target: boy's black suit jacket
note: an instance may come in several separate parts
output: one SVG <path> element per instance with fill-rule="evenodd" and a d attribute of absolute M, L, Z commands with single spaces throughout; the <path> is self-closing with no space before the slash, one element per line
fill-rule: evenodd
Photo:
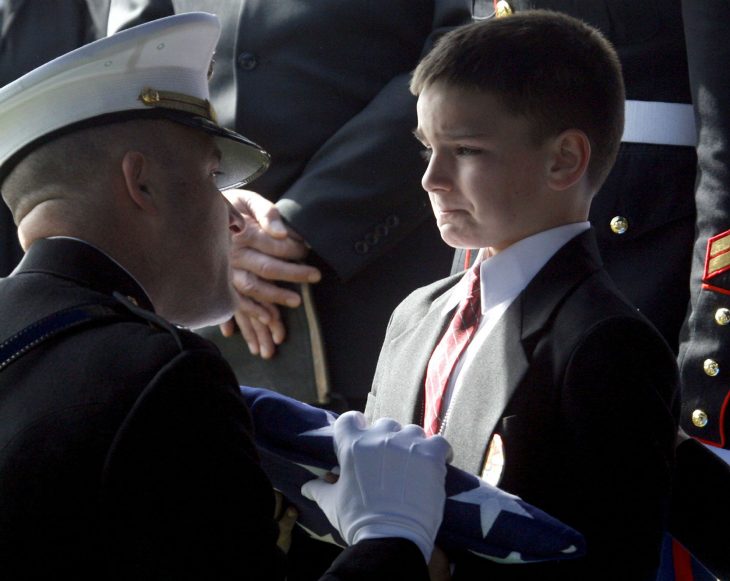
<path fill-rule="evenodd" d="M 505 465 L 500 487 L 525 499 L 581 531 L 588 541 L 588 557 L 577 561 L 543 565 L 499 566 L 498 578 L 615 579 L 654 579 L 668 499 L 677 421 L 676 397 L 677 373 L 674 355 L 652 325 L 623 299 L 603 269 L 592 230 L 575 237 L 557 252 L 511 305 L 488 338 L 474 365 L 465 372 L 461 388 L 452 400 L 443 434 L 454 447 L 454 465 L 480 475 L 492 433 L 498 432 L 504 441 Z M 403 422 L 421 422 L 424 377 L 429 357 L 453 313 L 443 309 L 461 276 L 454 276 L 414 292 L 393 312 L 365 414 L 371 418 L 389 416 Z M 454 555 L 457 579 L 485 573 L 494 565 L 464 555 Z"/>

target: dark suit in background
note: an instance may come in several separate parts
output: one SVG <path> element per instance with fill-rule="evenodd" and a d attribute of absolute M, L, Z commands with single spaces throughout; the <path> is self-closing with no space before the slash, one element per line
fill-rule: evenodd
<path fill-rule="evenodd" d="M 730 225 L 730 111 L 727 106 L 730 95 L 730 74 L 726 65 L 730 54 L 727 33 L 730 22 L 730 3 L 720 0 L 684 0 L 683 11 L 691 86 L 699 138 L 698 147 L 698 172 L 695 199 L 697 211 L 696 235 L 690 283 L 691 309 L 681 337 L 679 364 L 682 389 L 681 425 L 688 433 L 701 441 L 725 448 L 722 452 L 727 463 L 730 456 L 730 381 L 727 376 L 730 369 L 730 295 L 730 273 L 726 270 L 727 258 L 725 251 Z M 730 467 L 714 465 L 690 456 L 687 450 L 687 473 L 679 475 L 678 490 L 686 494 L 677 494 L 673 513 L 674 527 L 680 530 L 720 531 L 730 520 Z M 696 554 L 721 579 L 730 579 L 730 558 L 726 534 L 706 534 Z M 678 461 L 683 460 L 681 447 L 678 451 Z"/>
<path fill-rule="evenodd" d="M 499 565 L 467 555 L 450 555 L 456 563 L 455 579 L 599 579 L 654 580 L 669 498 L 677 413 L 677 376 L 673 353 L 655 330 L 619 293 L 603 268 L 592 231 L 575 236 L 552 257 L 505 312 L 459 380 L 461 385 L 450 402 L 443 434 L 454 447 L 454 465 L 475 474 L 482 474 L 492 433 L 499 433 L 504 443 L 505 467 L 499 487 L 537 506 L 581 531 L 586 536 L 588 556 L 580 560 L 530 565 Z M 402 421 L 422 422 L 424 382 L 428 360 L 453 313 L 443 308 L 461 277 L 455 276 L 416 291 L 397 308 L 389 325 L 366 412 L 369 419 L 386 416 Z"/>
<path fill-rule="evenodd" d="M 346 398 L 348 407 L 363 408 L 390 313 L 410 291 L 448 274 L 452 252 L 441 240 L 420 182 L 424 166 L 419 156 L 420 146 L 411 134 L 416 125 L 415 99 L 408 91 L 409 74 L 440 31 L 470 20 L 469 0 L 309 0 L 299 1 L 241 0 L 226 2 L 147 0 L 139 14 L 117 0 L 111 2 L 111 29 L 177 12 L 201 10 L 217 13 L 223 25 L 210 92 L 222 125 L 230 125 L 262 145 L 272 156 L 272 167 L 252 188 L 275 202 L 286 221 L 312 246 L 312 262 L 323 269 L 323 281 L 311 287 L 321 330 L 332 392 Z M 292 334 L 270 362 L 251 357 L 239 336 L 224 341 L 214 329 L 215 340 L 233 364 L 240 380 L 269 387 L 315 402 L 314 388 L 306 395 L 299 386 L 312 382 L 312 346 L 304 309 L 283 309 Z"/>
<path fill-rule="evenodd" d="M 105 13 L 99 2 L 79 0 L 65 0 L 61 3 L 41 0 L 4 0 L 0 14 L 0 87 L 5 85 L 33 69 L 53 59 L 95 39 L 103 28 Z M 5 204 L 0 204 L 0 277 L 8 275 L 22 258 L 22 251 L 18 242 L 15 225 Z"/>

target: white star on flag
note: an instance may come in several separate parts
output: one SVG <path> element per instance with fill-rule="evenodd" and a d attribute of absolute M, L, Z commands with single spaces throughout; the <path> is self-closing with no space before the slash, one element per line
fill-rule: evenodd
<path fill-rule="evenodd" d="M 469 550 L 469 553 L 473 554 L 479 557 L 485 558 L 498 563 L 507 564 L 525 563 L 526 562 L 522 557 L 521 553 L 514 551 L 510 552 L 505 558 L 501 558 L 491 555 L 483 554 L 473 550 Z"/>
<path fill-rule="evenodd" d="M 299 436 L 324 436 L 333 437 L 333 425 L 336 419 L 335 417 L 330 414 L 326 414 L 328 425 L 324 426 L 324 427 L 300 433 Z"/>
<path fill-rule="evenodd" d="M 521 507 L 517 501 L 517 497 L 505 493 L 500 495 L 495 495 L 491 486 L 481 480 L 479 486 L 468 491 L 449 497 L 450 500 L 477 505 L 480 507 L 481 525 L 483 537 L 488 535 L 497 518 L 502 511 L 506 511 L 533 519 L 531 514 Z"/>
<path fill-rule="evenodd" d="M 329 470 L 309 465 L 306 464 L 293 462 L 292 463 L 303 468 L 312 474 L 319 478 L 324 477 L 325 474 L 332 472 L 332 469 Z"/>
<path fill-rule="evenodd" d="M 303 525 L 299 522 L 295 523 L 310 535 L 311 539 L 312 538 L 319 541 L 326 542 L 343 548 L 343 545 L 336 541 L 331 533 L 328 533 L 324 535 L 319 535 L 314 532 Z"/>

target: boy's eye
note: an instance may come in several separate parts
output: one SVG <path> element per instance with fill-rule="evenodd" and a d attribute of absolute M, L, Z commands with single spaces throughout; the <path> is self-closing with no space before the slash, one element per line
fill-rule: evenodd
<path fill-rule="evenodd" d="M 481 152 L 480 150 L 473 148 L 462 146 L 460 146 L 455 149 L 456 156 L 466 156 L 475 155 Z"/>

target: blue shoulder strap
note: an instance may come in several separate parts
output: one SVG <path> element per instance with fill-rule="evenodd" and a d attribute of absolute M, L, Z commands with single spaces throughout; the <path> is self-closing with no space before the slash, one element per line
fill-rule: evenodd
<path fill-rule="evenodd" d="M 89 323 L 123 316 L 120 312 L 107 305 L 96 303 L 92 304 L 81 305 L 58 311 L 35 322 L 21 330 L 0 344 L 0 372 L 4 369 L 25 354 L 47 340 L 69 330 L 74 329 Z"/>

